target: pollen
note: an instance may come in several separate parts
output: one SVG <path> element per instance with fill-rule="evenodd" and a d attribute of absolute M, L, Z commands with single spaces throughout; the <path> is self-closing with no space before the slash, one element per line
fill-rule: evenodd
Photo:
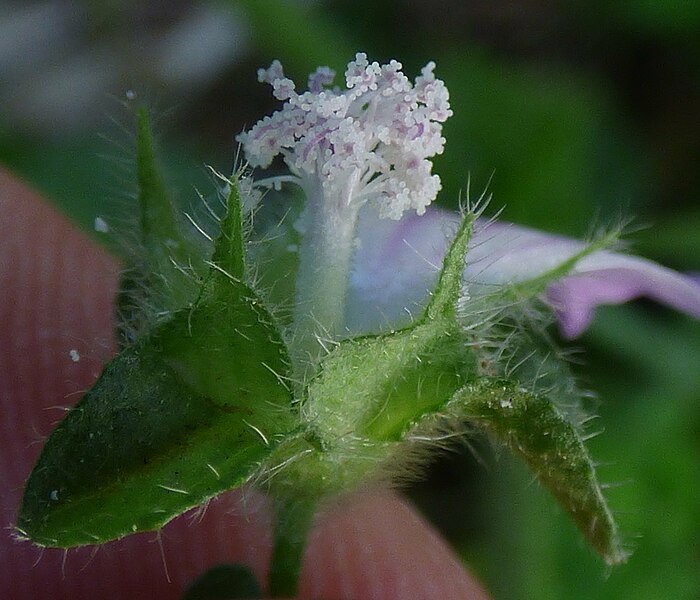
<path fill-rule="evenodd" d="M 94 230 L 99 233 L 109 233 L 110 229 L 108 224 L 102 217 L 98 216 L 94 220 Z"/>

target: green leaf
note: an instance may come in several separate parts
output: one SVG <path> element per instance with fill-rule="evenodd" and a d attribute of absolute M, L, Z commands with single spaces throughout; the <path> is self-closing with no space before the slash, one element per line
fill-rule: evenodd
<path fill-rule="evenodd" d="M 67 547 L 106 541 L 138 531 L 158 529 L 175 516 L 250 478 L 287 432 L 296 427 L 297 419 L 291 408 L 292 395 L 286 384 L 290 367 L 286 349 L 272 317 L 253 290 L 243 282 L 222 273 L 220 263 L 229 265 L 238 252 L 230 241 L 235 229 L 230 222 L 241 213 L 232 197 L 228 231 L 223 231 L 216 243 L 215 261 L 196 305 L 178 312 L 109 363 L 96 383 L 51 435 L 26 486 L 18 528 L 39 545 Z"/>
<path fill-rule="evenodd" d="M 26 486 L 18 527 L 39 545 L 67 547 L 106 541 L 137 531 L 158 529 L 175 516 L 221 492 L 234 487 L 251 476 L 259 463 L 278 444 L 280 434 L 292 428 L 291 397 L 279 376 L 288 367 L 284 347 L 270 326 L 260 319 L 264 309 L 250 303 L 250 291 L 228 306 L 204 306 L 182 313 L 121 354 L 108 365 L 98 381 L 51 435 Z"/>
<path fill-rule="evenodd" d="M 452 414 L 468 420 L 484 429 L 495 439 L 522 457 L 541 483 L 551 491 L 595 549 L 609 565 L 626 561 L 627 553 L 622 546 L 616 524 L 605 499 L 592 461 L 586 449 L 581 435 L 548 398 L 533 394 L 511 382 L 500 380 L 482 379 L 466 386 L 458 392 L 446 408 Z"/>
<path fill-rule="evenodd" d="M 270 418 L 275 422 L 274 411 L 278 411 L 287 418 L 285 407 L 291 403 L 291 394 L 286 383 L 290 368 L 285 346 L 275 327 L 274 320 L 253 291 L 241 282 L 227 280 L 226 294 L 212 294 L 194 309 L 182 311 L 176 318 L 160 327 L 149 339 L 152 346 L 162 360 L 190 387 L 208 398 L 219 407 L 234 407 L 238 410 L 263 411 L 275 408 Z"/>
<path fill-rule="evenodd" d="M 195 580 L 189 587 L 181 600 L 225 600 L 262 598 L 262 594 L 254 575 L 248 567 L 238 564 L 214 566 Z"/>

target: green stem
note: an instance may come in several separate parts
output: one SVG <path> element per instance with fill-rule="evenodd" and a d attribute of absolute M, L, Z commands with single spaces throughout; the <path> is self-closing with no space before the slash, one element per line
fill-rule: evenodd
<path fill-rule="evenodd" d="M 298 583 L 306 544 L 317 505 L 316 501 L 307 497 L 299 500 L 292 500 L 284 498 L 277 499 L 275 532 L 270 574 L 270 595 L 274 597 L 295 597 L 298 591 Z"/>

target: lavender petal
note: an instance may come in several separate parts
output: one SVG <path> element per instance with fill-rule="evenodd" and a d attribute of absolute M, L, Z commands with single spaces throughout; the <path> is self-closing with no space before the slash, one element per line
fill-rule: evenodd
<path fill-rule="evenodd" d="M 361 219 L 359 241 L 349 290 L 347 324 L 350 331 L 367 331 L 399 325 L 410 319 L 409 314 L 418 315 L 437 277 L 449 240 L 459 221 L 458 214 L 431 208 L 424 216 L 409 215 L 398 221 L 381 220 L 368 216 Z M 606 251 L 597 251 L 581 259 L 569 275 L 551 284 L 547 290 L 546 299 L 558 318 L 563 335 L 570 338 L 580 335 L 590 325 L 596 305 L 618 304 L 643 296 L 670 306 L 700 319 L 700 280 L 684 275 L 645 259 Z M 465 286 L 470 294 L 483 293 L 502 285 L 530 279 L 553 269 L 585 248 L 583 242 L 506 223 L 478 220 L 466 259 Z"/>
<path fill-rule="evenodd" d="M 575 269 L 575 273 L 550 286 L 547 292 L 547 300 L 556 312 L 563 335 L 569 338 L 577 337 L 588 327 L 593 318 L 595 307 L 602 304 L 620 304 L 641 297 L 647 297 L 700 319 L 700 282 L 659 265 L 651 261 L 635 257 L 601 252 L 582 260 L 580 266 Z"/>

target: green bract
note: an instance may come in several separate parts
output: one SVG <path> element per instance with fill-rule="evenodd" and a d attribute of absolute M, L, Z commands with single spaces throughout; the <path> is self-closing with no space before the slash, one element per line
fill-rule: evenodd
<path fill-rule="evenodd" d="M 409 326 L 389 333 L 325 341 L 326 352 L 311 365 L 294 365 L 288 342 L 294 336 L 282 328 L 250 277 L 237 179 L 231 179 L 226 213 L 210 259 L 203 257 L 201 247 L 184 236 L 155 164 L 146 112 L 138 113 L 138 159 L 141 250 L 124 277 L 120 304 L 124 349 L 106 368 L 96 383 L 51 435 L 27 484 L 18 525 L 22 533 L 39 545 L 64 547 L 105 542 L 138 531 L 158 529 L 175 516 L 221 492 L 249 482 L 269 490 L 277 506 L 276 546 L 273 558 L 271 592 L 293 595 L 307 531 L 318 502 L 329 495 L 353 489 L 368 480 L 391 481 L 413 474 L 432 446 L 440 445 L 445 431 L 462 431 L 469 422 L 521 456 L 542 483 L 550 489 L 606 562 L 617 563 L 626 557 L 575 420 L 546 394 L 530 392 L 525 382 L 501 368 L 487 376 L 481 352 L 460 297 L 465 256 L 475 215 L 467 213 L 446 257 L 439 280 L 424 314 Z M 537 293 L 574 264 L 480 300 L 498 307 Z"/>
<path fill-rule="evenodd" d="M 240 203 L 236 186 L 232 186 L 228 201 L 228 216 L 222 222 L 222 229 L 196 299 L 157 325 L 108 364 L 100 378 L 50 437 L 27 485 L 19 522 L 19 528 L 39 544 L 64 547 L 106 541 L 138 531 L 158 529 L 176 515 L 248 479 L 258 464 L 296 423 L 291 412 L 292 395 L 283 379 L 290 368 L 284 344 L 273 320 L 254 291 L 244 283 Z M 171 207 L 157 180 L 150 149 L 150 136 L 140 114 L 139 173 L 150 173 L 140 178 L 144 247 L 149 251 L 146 263 L 154 267 L 170 265 L 174 274 L 179 272 L 162 248 L 171 247 L 178 251 L 187 246 L 175 228 Z M 139 296 L 152 310 L 167 311 L 169 302 L 162 286 L 173 281 L 160 278 L 155 270 L 156 289 L 144 288 Z"/>

